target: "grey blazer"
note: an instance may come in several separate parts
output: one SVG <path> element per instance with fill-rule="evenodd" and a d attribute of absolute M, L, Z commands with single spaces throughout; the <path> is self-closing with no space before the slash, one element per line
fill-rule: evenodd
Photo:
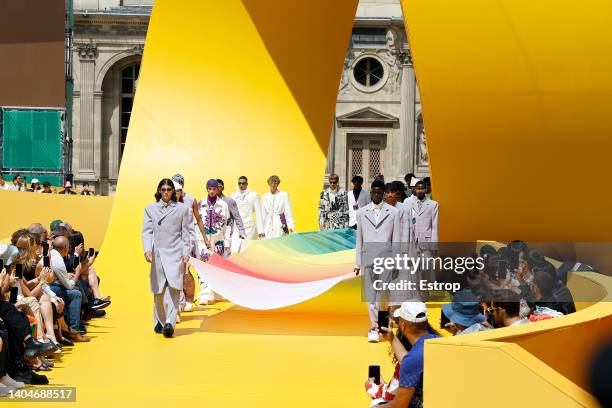
<path fill-rule="evenodd" d="M 163 200 L 149 205 L 145 208 L 142 232 L 143 247 L 145 252 L 152 251 L 153 257 L 150 272 L 150 286 L 153 293 L 160 294 L 166 282 L 171 287 L 181 291 L 183 287 L 183 276 L 185 272 L 185 265 L 182 261 L 182 256 L 189 256 L 191 252 L 190 242 L 189 215 L 190 208 L 181 203 L 170 202 L 167 209 L 163 210 Z"/>
<path fill-rule="evenodd" d="M 409 211 L 412 229 L 412 219 L 414 218 L 416 223 L 414 236 L 411 236 L 411 242 L 438 242 L 438 203 L 439 202 L 425 198 L 420 211 L 419 212 L 416 198 L 409 203 Z"/>
<path fill-rule="evenodd" d="M 221 198 L 227 203 L 229 210 L 231 216 L 236 224 L 238 231 L 241 236 L 246 236 L 245 228 L 236 203 L 235 200 L 228 196 L 224 195 Z"/>
<path fill-rule="evenodd" d="M 393 244 L 399 244 L 401 237 L 401 229 L 399 212 L 396 208 L 384 203 L 383 204 L 377 222 L 376 216 L 373 210 L 373 202 L 358 210 L 356 216 L 357 225 L 356 240 L 356 264 L 359 266 L 371 265 L 371 257 L 382 256 L 381 252 L 385 252 L 385 256 L 392 256 L 391 249 Z"/>

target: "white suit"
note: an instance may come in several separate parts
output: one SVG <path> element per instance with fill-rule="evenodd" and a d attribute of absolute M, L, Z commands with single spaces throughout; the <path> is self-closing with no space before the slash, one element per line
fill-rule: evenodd
<path fill-rule="evenodd" d="M 258 238 L 258 234 L 263 232 L 262 213 L 259 195 L 255 192 L 245 189 L 247 190 L 239 190 L 233 193 L 231 197 L 236 202 L 244 227 L 247 240 L 254 240 Z M 244 248 L 238 235 L 239 234 L 232 234 L 232 253 L 237 253 Z"/>
<path fill-rule="evenodd" d="M 284 236 L 283 225 L 281 219 L 281 214 L 283 214 L 286 221 L 287 227 L 290 230 L 294 230 L 295 228 L 293 215 L 288 193 L 279 190 L 274 194 L 268 192 L 263 195 L 262 200 L 262 212 L 263 230 L 266 238 L 272 238 Z"/>
<path fill-rule="evenodd" d="M 357 210 L 364 207 L 371 202 L 371 200 L 369 192 L 363 189 L 362 189 L 356 200 L 352 189 L 347 192 L 348 197 L 349 213 L 349 227 L 353 227 L 356 223 L 356 216 Z"/>

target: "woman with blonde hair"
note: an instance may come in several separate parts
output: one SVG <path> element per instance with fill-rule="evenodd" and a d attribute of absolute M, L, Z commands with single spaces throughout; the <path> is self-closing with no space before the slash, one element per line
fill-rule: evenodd
<path fill-rule="evenodd" d="M 50 341 L 59 349 L 58 343 L 53 330 L 53 310 L 50 297 L 44 290 L 47 282 L 53 279 L 51 268 L 43 268 L 38 276 L 36 276 L 36 267 L 38 260 L 38 245 L 33 234 L 24 234 L 16 241 L 16 246 L 19 250 L 13 261 L 14 266 L 20 264 L 22 269 L 22 276 L 18 279 L 13 271 L 12 279 L 18 288 L 18 299 L 15 306 L 20 309 L 33 316 L 36 320 L 36 337 L 38 340 L 46 343 Z"/>

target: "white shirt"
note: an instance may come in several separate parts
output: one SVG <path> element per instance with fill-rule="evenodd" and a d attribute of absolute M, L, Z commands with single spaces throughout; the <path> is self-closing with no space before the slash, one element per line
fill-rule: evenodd
<path fill-rule="evenodd" d="M 379 216 L 382 209 L 383 201 L 382 201 L 378 204 L 376 204 L 372 202 L 372 209 L 375 215 L 375 219 L 378 224 L 378 222 Z"/>

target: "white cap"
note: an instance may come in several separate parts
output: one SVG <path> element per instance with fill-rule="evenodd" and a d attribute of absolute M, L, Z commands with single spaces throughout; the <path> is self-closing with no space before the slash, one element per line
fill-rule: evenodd
<path fill-rule="evenodd" d="M 65 187 L 71 187 L 71 183 L 70 181 L 66 181 L 65 183 Z"/>
<path fill-rule="evenodd" d="M 407 321 L 415 323 L 419 323 L 427 321 L 427 309 L 425 303 L 419 302 L 403 302 L 400 308 L 396 309 L 393 314 L 394 317 L 399 317 Z"/>
<path fill-rule="evenodd" d="M 175 190 L 182 190 L 183 188 L 183 186 L 175 181 L 173 181 L 174 186 Z"/>
<path fill-rule="evenodd" d="M 35 178 L 31 180 L 32 185 L 34 183 L 39 183 L 39 180 Z"/>
<path fill-rule="evenodd" d="M 415 177 L 413 177 L 411 178 L 410 187 L 415 187 L 416 183 L 421 180 Z"/>

